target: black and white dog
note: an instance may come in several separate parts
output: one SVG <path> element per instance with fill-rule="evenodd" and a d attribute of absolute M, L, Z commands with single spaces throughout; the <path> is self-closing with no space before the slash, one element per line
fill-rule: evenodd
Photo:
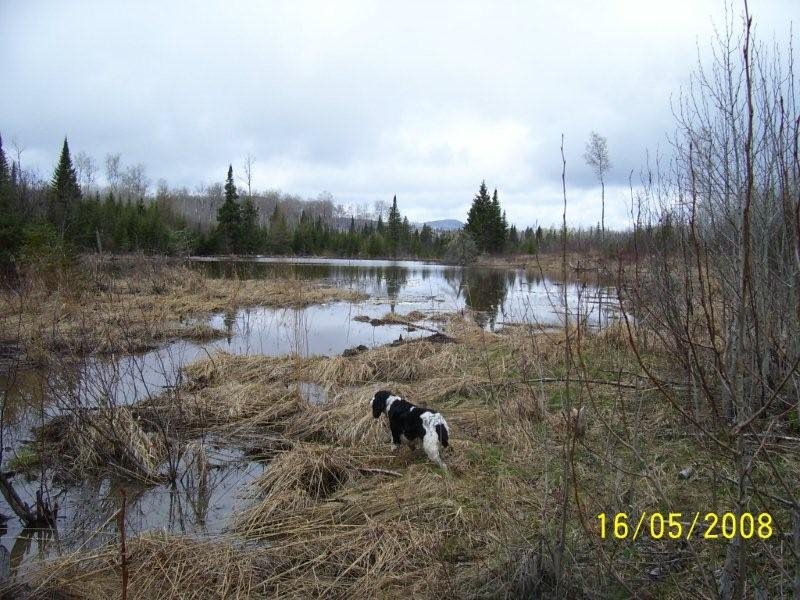
<path fill-rule="evenodd" d="M 415 449 L 420 439 L 423 447 L 429 459 L 444 469 L 448 468 L 439 456 L 440 446 L 447 447 L 448 443 L 449 427 L 441 414 L 426 408 L 420 408 L 395 395 L 388 391 L 382 390 L 375 393 L 370 403 L 374 418 L 378 419 L 383 412 L 388 416 L 394 451 L 404 441 Z"/>

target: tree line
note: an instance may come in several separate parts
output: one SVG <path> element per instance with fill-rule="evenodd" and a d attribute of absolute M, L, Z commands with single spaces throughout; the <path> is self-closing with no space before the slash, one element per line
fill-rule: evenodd
<path fill-rule="evenodd" d="M 329 197 L 304 202 L 292 197 L 253 195 L 247 176 L 246 191 L 239 192 L 231 164 L 217 201 L 215 186 L 206 197 L 190 196 L 186 190 L 175 192 L 160 181 L 155 196 L 147 196 L 148 183 L 142 165 L 122 168 L 119 155 L 110 155 L 106 161 L 109 184 L 104 190 L 94 184 L 94 162 L 83 153 L 73 160 L 66 137 L 50 181 L 36 181 L 19 166 L 19 159 L 8 161 L 0 139 L 0 262 L 47 256 L 54 257 L 88 251 L 117 253 L 136 252 L 188 255 L 238 254 L 317 255 L 352 257 L 445 259 L 460 263 L 472 262 L 478 255 L 531 254 L 554 251 L 561 245 L 561 231 L 555 228 L 528 227 L 521 231 L 508 223 L 496 188 L 491 195 L 484 180 L 473 198 L 463 231 L 438 231 L 428 225 L 414 226 L 400 211 L 396 195 L 390 204 L 376 203 L 376 216 L 364 210 L 349 215 Z M 568 249 L 578 251 L 631 252 L 636 242 L 630 232 L 606 232 L 600 225 L 596 228 L 577 228 L 568 230 Z M 655 238 L 669 234 L 668 224 L 642 227 L 639 234 Z M 209 217 L 193 218 L 200 204 Z"/>

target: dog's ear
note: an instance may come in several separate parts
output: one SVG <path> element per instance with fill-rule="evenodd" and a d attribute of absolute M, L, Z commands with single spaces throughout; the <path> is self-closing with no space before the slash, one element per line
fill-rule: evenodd
<path fill-rule="evenodd" d="M 391 393 L 382 389 L 381 391 L 376 392 L 371 401 L 373 417 L 377 419 L 384 411 L 386 406 L 386 402 Z"/>

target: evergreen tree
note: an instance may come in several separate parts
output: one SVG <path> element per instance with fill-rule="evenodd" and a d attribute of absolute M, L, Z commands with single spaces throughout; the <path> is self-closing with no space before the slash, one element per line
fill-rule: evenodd
<path fill-rule="evenodd" d="M 400 244 L 400 248 L 405 251 L 409 249 L 412 241 L 411 227 L 407 217 L 404 215 L 402 222 L 401 229 Z"/>
<path fill-rule="evenodd" d="M 2 146 L 2 136 L 0 136 L 0 186 L 6 185 L 10 184 L 10 176 L 8 163 Z"/>
<path fill-rule="evenodd" d="M 492 202 L 484 180 L 481 184 L 478 192 L 473 199 L 473 202 L 470 208 L 464 230 L 474 242 L 476 247 L 479 252 L 487 252 L 491 250 L 493 246 L 493 231 L 491 226 Z"/>
<path fill-rule="evenodd" d="M 55 225 L 62 239 L 71 224 L 75 206 L 81 197 L 81 191 L 77 181 L 77 176 L 71 160 L 67 138 L 65 138 L 60 157 L 51 182 L 48 216 L 50 221 Z"/>
<path fill-rule="evenodd" d="M 286 220 L 280 209 L 280 205 L 276 204 L 273 214 L 270 216 L 269 239 L 269 245 L 271 253 L 280 254 L 285 254 L 289 251 L 289 247 L 291 240 Z"/>
<path fill-rule="evenodd" d="M 219 208 L 217 212 L 217 218 L 218 230 L 221 237 L 222 248 L 223 252 L 230 253 L 238 250 L 241 220 L 241 212 L 240 207 L 236 201 L 238 196 L 233 179 L 233 174 L 232 167 L 230 164 L 225 187 L 225 199 L 223 203 Z"/>
<path fill-rule="evenodd" d="M 249 196 L 242 202 L 240 210 L 241 220 L 239 243 L 241 251 L 247 253 L 256 253 L 259 249 L 258 209 Z"/>
<path fill-rule="evenodd" d="M 519 239 L 518 230 L 513 224 L 509 230 L 507 242 L 512 252 L 516 252 L 519 243 Z"/>
<path fill-rule="evenodd" d="M 498 249 L 499 253 L 504 251 L 509 237 L 509 231 L 508 224 L 505 211 L 503 209 L 498 231 Z"/>
<path fill-rule="evenodd" d="M 503 229 L 501 213 L 500 212 L 500 201 L 497 197 L 497 188 L 495 188 L 492 198 L 492 207 L 489 213 L 489 221 L 488 225 L 489 231 L 489 245 L 488 250 L 495 254 L 502 251 L 506 235 L 505 229 Z"/>
<path fill-rule="evenodd" d="M 424 224 L 421 231 L 420 236 L 420 242 L 422 253 L 426 257 L 431 255 L 432 248 L 433 244 L 433 232 L 431 228 L 428 224 Z"/>
<path fill-rule="evenodd" d="M 395 194 L 389 213 L 387 227 L 389 249 L 393 257 L 396 257 L 400 246 L 402 234 L 403 225 L 397 205 L 397 200 Z"/>
<path fill-rule="evenodd" d="M 14 209 L 14 188 L 16 176 L 15 171 L 12 179 L 4 151 L 2 147 L 2 140 L 0 136 L 0 263 L 10 261 L 22 242 L 22 225 L 18 211 Z"/>

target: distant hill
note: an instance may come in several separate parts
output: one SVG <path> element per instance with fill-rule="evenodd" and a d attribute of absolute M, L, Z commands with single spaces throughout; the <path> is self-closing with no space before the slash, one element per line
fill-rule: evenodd
<path fill-rule="evenodd" d="M 461 229 L 464 227 L 464 223 L 458 220 L 454 219 L 443 219 L 439 220 L 430 221 L 425 223 L 433 229 L 436 230 L 444 230 L 448 231 Z"/>

